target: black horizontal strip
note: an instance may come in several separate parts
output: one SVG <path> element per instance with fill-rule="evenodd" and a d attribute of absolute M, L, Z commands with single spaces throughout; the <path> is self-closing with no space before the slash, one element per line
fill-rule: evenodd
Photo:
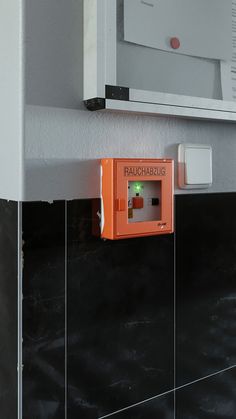
<path fill-rule="evenodd" d="M 118 86 L 114 86 L 106 85 L 106 99 L 118 100 L 125 101 L 129 101 L 129 88 L 125 87 Z"/>

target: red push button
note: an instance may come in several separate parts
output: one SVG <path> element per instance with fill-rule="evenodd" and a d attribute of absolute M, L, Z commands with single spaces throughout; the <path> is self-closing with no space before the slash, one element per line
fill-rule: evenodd
<path fill-rule="evenodd" d="M 144 201 L 143 197 L 134 197 L 132 201 L 133 201 L 133 209 L 142 209 L 144 206 Z"/>
<path fill-rule="evenodd" d="M 173 37 L 172 39 L 171 37 L 170 44 L 173 49 L 179 49 L 180 47 L 180 41 L 177 37 Z"/>

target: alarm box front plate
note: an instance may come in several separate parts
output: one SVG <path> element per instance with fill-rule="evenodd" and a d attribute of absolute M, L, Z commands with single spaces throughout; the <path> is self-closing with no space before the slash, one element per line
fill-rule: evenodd
<path fill-rule="evenodd" d="M 119 239 L 150 235 L 167 234 L 173 232 L 173 161 L 168 159 L 102 159 L 102 166 L 102 238 Z"/>

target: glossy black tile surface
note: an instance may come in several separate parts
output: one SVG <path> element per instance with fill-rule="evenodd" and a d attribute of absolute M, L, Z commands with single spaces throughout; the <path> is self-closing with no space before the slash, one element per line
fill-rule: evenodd
<path fill-rule="evenodd" d="M 236 415 L 236 367 L 232 370 L 207 379 L 186 387 L 176 392 L 176 419 L 235 419 Z"/>
<path fill-rule="evenodd" d="M 177 268 L 177 386 L 181 385 L 236 364 L 236 229 L 236 194 L 205 194 L 201 195 L 176 196 L 176 210 Z"/>
<path fill-rule="evenodd" d="M 0 200 L 0 417 L 6 419 L 17 419 L 17 257 L 17 227 L 18 223 L 17 216 L 17 203 Z"/>
<path fill-rule="evenodd" d="M 116 242 L 100 240 L 92 235 L 92 216 L 91 201 L 73 201 L 68 203 L 68 418 L 95 419 L 173 388 L 174 382 L 173 366 L 174 316 L 174 239 L 173 235 L 126 240 Z"/>
<path fill-rule="evenodd" d="M 131 408 L 124 411 L 108 417 L 108 419 L 167 419 L 174 419 L 174 391 L 164 396 L 158 397 L 153 400 Z"/>
<path fill-rule="evenodd" d="M 24 363 L 23 382 L 23 419 L 64 419 L 65 415 L 65 202 L 57 202 L 52 204 L 44 203 L 23 203 L 23 218 L 24 262 L 23 281 L 24 287 L 23 292 L 24 296 L 23 305 L 23 359 Z"/>

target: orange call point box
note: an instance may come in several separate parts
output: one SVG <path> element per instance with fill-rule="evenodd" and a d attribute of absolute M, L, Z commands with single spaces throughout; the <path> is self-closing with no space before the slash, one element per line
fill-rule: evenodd
<path fill-rule="evenodd" d="M 128 238 L 172 233 L 174 228 L 173 225 L 173 190 L 174 162 L 170 159 L 113 159 L 109 158 L 101 160 L 101 196 L 102 200 L 101 223 L 101 234 L 102 238 L 114 240 Z"/>

